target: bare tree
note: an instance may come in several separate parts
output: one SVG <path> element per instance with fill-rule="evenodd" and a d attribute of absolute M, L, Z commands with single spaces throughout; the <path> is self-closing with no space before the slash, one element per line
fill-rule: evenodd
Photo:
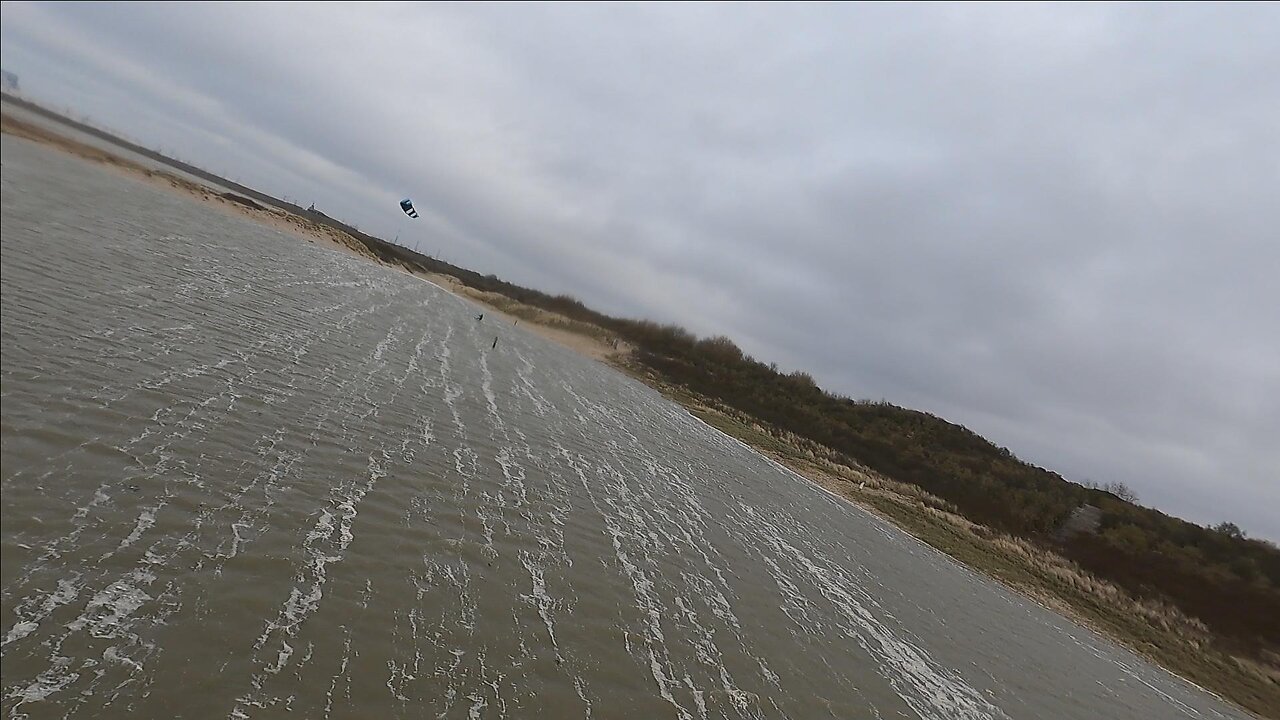
<path fill-rule="evenodd" d="M 1113 482 L 1101 484 L 1087 478 L 1079 484 L 1085 487 L 1104 491 L 1110 493 L 1127 502 L 1136 504 L 1138 500 L 1136 492 L 1126 484 L 1122 482 Z"/>
<path fill-rule="evenodd" d="M 1233 538 L 1241 539 L 1245 537 L 1245 532 L 1235 524 L 1231 522 L 1223 522 L 1211 527 L 1211 529 L 1218 532 Z"/>

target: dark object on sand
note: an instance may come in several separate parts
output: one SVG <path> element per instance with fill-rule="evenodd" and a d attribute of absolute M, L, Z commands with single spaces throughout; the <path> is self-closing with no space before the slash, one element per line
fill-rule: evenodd
<path fill-rule="evenodd" d="M 496 349 L 498 338 L 495 336 L 491 349 Z"/>
<path fill-rule="evenodd" d="M 478 321 L 482 321 L 485 314 L 481 313 L 476 316 L 476 320 Z"/>
<path fill-rule="evenodd" d="M 255 210 L 264 210 L 263 206 L 248 198 L 229 192 L 221 193 L 221 197 L 226 200 L 237 203 Z"/>

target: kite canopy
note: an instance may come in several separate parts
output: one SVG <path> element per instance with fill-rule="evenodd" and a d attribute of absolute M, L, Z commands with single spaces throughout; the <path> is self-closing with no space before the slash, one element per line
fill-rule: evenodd
<path fill-rule="evenodd" d="M 400 206 L 404 213 L 410 217 L 415 219 L 419 217 L 418 213 L 414 208 L 410 199 L 406 198 L 400 202 Z"/>

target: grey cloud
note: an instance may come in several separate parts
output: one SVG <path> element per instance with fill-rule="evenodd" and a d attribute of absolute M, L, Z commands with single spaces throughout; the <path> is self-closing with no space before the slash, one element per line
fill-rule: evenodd
<path fill-rule="evenodd" d="M 886 398 L 964 423 L 1024 457 L 1074 479 L 1125 480 L 1150 504 L 1202 523 L 1230 518 L 1255 533 L 1280 539 L 1280 449 L 1280 332 L 1276 328 L 1280 161 L 1280 13 L 1273 5 L 881 6 L 450 5 L 364 7 L 79 5 L 5 4 L 3 60 L 34 94 L 83 109 L 105 124 L 266 189 L 310 201 L 363 227 L 465 265 L 554 292 L 567 291 L 606 311 L 679 322 L 700 333 L 727 333 L 760 359 L 811 371 L 827 387 L 854 397 Z M 403 194 L 413 195 L 424 221 L 406 227 L 393 206 Z"/>

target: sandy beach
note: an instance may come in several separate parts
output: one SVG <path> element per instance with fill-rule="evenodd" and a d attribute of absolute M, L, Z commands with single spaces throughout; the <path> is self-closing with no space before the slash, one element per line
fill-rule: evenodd
<path fill-rule="evenodd" d="M 568 328 L 585 325 L 542 310 L 521 306 L 517 307 L 503 296 L 466 287 L 459 279 L 447 275 L 412 270 L 400 264 L 384 262 L 361 242 L 346 233 L 278 208 L 269 207 L 250 199 L 181 177 L 173 173 L 149 168 L 140 163 L 64 136 L 40 124 L 26 121 L 5 113 L 0 118 L 0 132 L 33 141 L 106 167 L 129 177 L 141 180 L 160 188 L 183 194 L 192 199 L 294 236 L 303 241 L 379 264 L 423 279 L 454 295 L 477 304 L 478 311 L 538 335 L 597 361 L 612 364 L 629 349 L 625 344 L 606 339 L 607 332 L 594 326 Z"/>

